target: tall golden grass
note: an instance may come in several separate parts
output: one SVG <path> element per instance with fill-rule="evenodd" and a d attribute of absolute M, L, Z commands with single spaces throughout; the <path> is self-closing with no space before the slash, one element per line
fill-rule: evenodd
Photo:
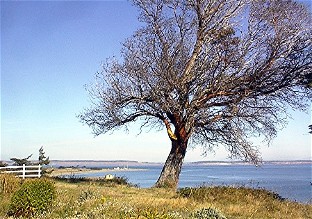
<path fill-rule="evenodd" d="M 36 218 L 110 218 L 146 218 L 150 219 L 154 218 L 163 219 L 186 218 L 193 218 L 195 212 L 201 209 L 205 209 L 210 208 L 215 209 L 227 218 L 235 218 L 239 219 L 254 218 L 266 219 L 267 218 L 292 218 L 299 219 L 312 218 L 312 204 L 303 204 L 281 199 L 278 195 L 262 190 L 257 190 L 245 188 L 217 187 L 190 188 L 179 190 L 178 192 L 166 189 L 154 188 L 145 189 L 124 185 L 104 184 L 98 181 L 87 181 L 72 183 L 55 180 L 57 196 L 56 200 L 54 200 L 52 209 L 41 215 L 36 215 Z M 2 191 L 0 195 L 0 218 L 7 218 L 6 212 L 11 193 L 5 193 Z"/>

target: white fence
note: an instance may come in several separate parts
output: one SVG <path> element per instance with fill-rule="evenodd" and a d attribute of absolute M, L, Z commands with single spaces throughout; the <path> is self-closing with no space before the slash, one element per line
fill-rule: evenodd
<path fill-rule="evenodd" d="M 27 178 L 40 178 L 41 176 L 41 165 L 39 164 L 40 165 L 25 166 L 27 165 L 19 166 L 12 166 L 0 167 L 0 174 L 1 172 L 8 173 L 12 173 L 17 175 L 17 177 L 22 177 L 24 180 L 27 176 Z"/>

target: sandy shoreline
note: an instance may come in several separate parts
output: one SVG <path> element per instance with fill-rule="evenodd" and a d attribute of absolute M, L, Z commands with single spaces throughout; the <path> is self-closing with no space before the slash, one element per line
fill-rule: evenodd
<path fill-rule="evenodd" d="M 116 173 L 121 171 L 125 171 L 129 172 L 134 171 L 144 171 L 147 169 L 127 168 L 116 168 L 112 169 L 108 168 L 98 169 L 80 168 L 64 168 L 60 169 L 56 168 L 50 173 L 48 175 L 52 177 L 60 176 L 65 175 L 73 175 L 83 173 L 108 173 L 106 172 L 112 173 Z M 105 174 L 103 174 L 103 177 L 105 177 Z M 50 171 L 49 169 L 48 172 Z"/>

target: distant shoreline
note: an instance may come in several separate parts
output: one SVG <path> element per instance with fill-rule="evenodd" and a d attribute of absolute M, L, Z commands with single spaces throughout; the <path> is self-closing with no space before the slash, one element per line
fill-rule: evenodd
<path fill-rule="evenodd" d="M 98 167 L 100 166 L 112 168 L 117 167 L 125 167 L 129 166 L 133 167 L 148 166 L 153 166 L 164 165 L 164 163 L 160 162 L 145 162 L 121 160 L 104 161 L 98 160 L 51 160 L 50 165 L 50 166 L 55 167 L 59 166 L 66 167 L 74 167 L 87 168 Z M 197 161 L 193 162 L 184 162 L 184 165 L 253 165 L 253 164 L 241 161 Z M 287 164 L 291 165 L 300 164 L 312 164 L 312 160 L 293 160 L 285 161 L 274 160 L 270 161 L 263 161 L 262 163 L 263 165 L 268 164 L 282 164 L 286 165 Z"/>
<path fill-rule="evenodd" d="M 124 168 L 129 167 L 137 169 L 143 169 L 147 167 L 156 167 L 165 165 L 161 162 L 145 162 L 126 160 L 50 160 L 48 167 L 53 168 L 71 168 L 78 169 L 76 168 L 86 169 L 90 169 L 93 171 L 98 171 L 102 169 L 106 169 L 108 171 L 114 168 Z M 195 166 L 199 165 L 203 166 L 226 165 L 254 165 L 254 164 L 241 161 L 196 161 L 192 162 L 184 162 L 183 166 Z M 264 161 L 259 165 L 293 165 L 308 164 L 312 165 L 312 160 L 272 160 L 270 161 Z M 14 162 L 11 161 L 3 161 L 10 165 Z"/>
<path fill-rule="evenodd" d="M 72 175 L 86 173 L 100 173 L 109 172 L 113 173 L 123 171 L 130 171 L 128 172 L 135 171 L 144 171 L 147 169 L 129 168 L 112 168 L 114 169 L 107 168 L 97 169 L 87 168 L 71 167 L 67 167 L 65 168 L 52 168 L 53 171 L 47 175 L 51 176 L 49 177 L 54 177 Z M 105 176 L 104 174 L 103 177 Z"/>

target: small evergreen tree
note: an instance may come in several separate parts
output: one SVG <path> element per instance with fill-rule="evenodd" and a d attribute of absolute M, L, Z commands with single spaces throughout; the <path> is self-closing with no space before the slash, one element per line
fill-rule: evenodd
<path fill-rule="evenodd" d="M 18 158 L 10 158 L 10 160 L 14 162 L 13 165 L 16 166 L 21 166 L 25 164 L 26 165 L 30 165 L 31 163 L 32 162 L 28 160 L 32 155 L 32 154 L 28 156 L 28 157 L 20 159 Z"/>
<path fill-rule="evenodd" d="M 49 157 L 47 157 L 46 158 L 45 153 L 42 145 L 39 150 L 39 156 L 38 160 L 39 160 L 38 164 L 43 165 L 41 166 L 48 165 L 50 162 Z M 50 172 L 47 171 L 47 168 L 44 168 L 42 167 L 41 175 L 43 175 Z"/>
<path fill-rule="evenodd" d="M 48 165 L 50 162 L 49 157 L 47 157 L 46 158 L 45 153 L 43 149 L 43 146 L 41 146 L 39 150 L 39 158 L 38 158 L 40 166 L 41 165 Z"/>

